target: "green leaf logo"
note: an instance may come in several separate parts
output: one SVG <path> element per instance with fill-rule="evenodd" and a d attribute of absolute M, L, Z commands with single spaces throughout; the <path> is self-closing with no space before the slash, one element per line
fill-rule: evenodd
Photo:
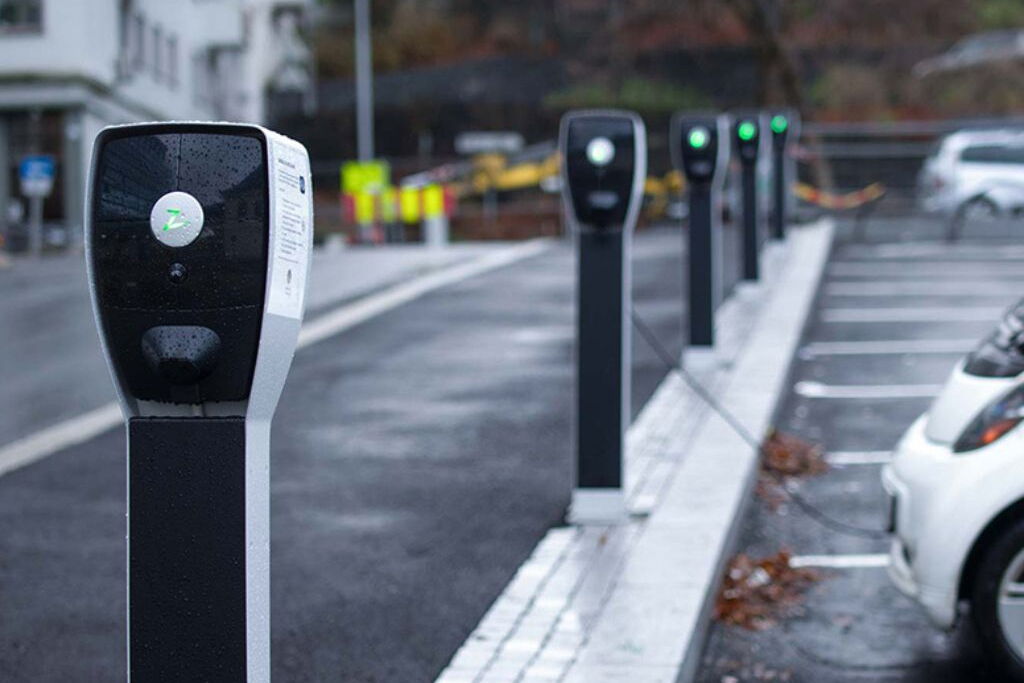
<path fill-rule="evenodd" d="M 169 217 L 162 227 L 162 231 L 168 231 L 186 227 L 190 225 L 190 221 L 183 217 L 180 209 L 167 209 Z"/>

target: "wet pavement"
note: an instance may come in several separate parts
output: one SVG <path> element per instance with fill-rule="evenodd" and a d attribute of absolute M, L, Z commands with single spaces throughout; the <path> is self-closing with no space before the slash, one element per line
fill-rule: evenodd
<path fill-rule="evenodd" d="M 784 399 L 777 420 L 779 429 L 822 444 L 833 458 L 862 453 L 870 463 L 834 465 L 829 472 L 800 484 L 803 496 L 835 518 L 863 528 L 882 529 L 886 526 L 886 502 L 879 478 L 881 463 L 914 418 L 929 407 L 929 394 L 942 384 L 964 351 L 995 326 L 997 315 L 1024 295 L 1024 247 L 1018 241 L 968 240 L 952 245 L 934 241 L 934 226 L 918 218 L 901 223 L 891 218 L 872 243 L 856 244 L 840 239 L 834 251 L 796 363 L 790 392 Z M 883 567 L 823 569 L 824 579 L 810 590 L 796 616 L 760 632 L 715 623 L 711 629 L 697 681 L 707 683 L 772 680 L 849 682 L 872 681 L 941 682 L 1002 680 L 984 663 L 969 627 L 948 633 L 932 628 L 922 609 L 895 589 Z M 799 556 L 879 555 L 887 552 L 887 542 L 849 536 L 826 529 L 790 505 L 773 510 L 756 498 L 744 519 L 736 550 L 760 557 L 786 549 Z M 847 342 L 882 342 L 859 346 Z"/>
<path fill-rule="evenodd" d="M 272 437 L 272 659 L 277 681 L 427 681 L 436 676 L 544 533 L 562 520 L 570 489 L 571 361 L 573 282 L 572 250 L 562 242 L 541 255 L 431 293 L 299 352 L 278 409 Z M 122 432 L 115 430 L 0 478 L 0 681 L 122 681 L 124 677 L 124 445 Z M 669 229 L 638 236 L 634 252 L 634 291 L 638 310 L 674 352 L 680 351 L 680 234 Z M 634 340 L 634 415 L 664 376 L 664 368 L 641 340 Z M 80 321 L 84 360 L 97 354 L 94 330 Z M 53 302 L 67 297 L 65 316 L 80 316 L 82 304 L 55 290 Z M 112 396 L 104 375 L 96 396 Z M 80 382 L 100 382 L 97 376 L 83 375 Z"/>

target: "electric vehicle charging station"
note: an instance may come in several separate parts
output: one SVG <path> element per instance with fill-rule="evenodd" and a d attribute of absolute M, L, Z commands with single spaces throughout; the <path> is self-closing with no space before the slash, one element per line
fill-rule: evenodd
<path fill-rule="evenodd" d="M 722 227 L 722 195 L 729 159 L 729 117 L 725 114 L 681 112 L 674 116 L 670 132 L 670 145 L 674 166 L 686 176 L 688 190 L 689 224 L 687 253 L 688 257 L 688 302 L 687 312 L 689 336 L 687 352 L 691 357 L 712 354 L 715 342 L 714 313 L 721 298 L 722 264 L 721 231 Z"/>
<path fill-rule="evenodd" d="M 789 217 L 789 210 L 791 199 L 790 187 L 795 179 L 795 163 L 792 153 L 792 147 L 799 138 L 800 128 L 800 117 L 795 111 L 786 109 L 770 112 L 769 127 L 771 132 L 773 205 L 771 219 L 771 237 L 778 240 L 784 239 Z"/>
<path fill-rule="evenodd" d="M 312 249 L 312 190 L 308 155 L 302 145 L 256 125 L 161 123 L 109 127 L 95 141 L 86 218 L 86 254 L 93 304 L 102 344 L 128 427 L 128 679 L 135 681 L 240 681 L 264 683 L 270 680 L 269 564 L 269 426 L 293 357 L 300 327 Z"/>
<path fill-rule="evenodd" d="M 758 189 L 758 175 L 763 141 L 761 113 L 756 111 L 736 112 L 733 118 L 733 140 L 741 168 L 742 219 L 742 250 L 743 262 L 742 275 L 744 281 L 758 281 L 760 274 L 759 262 L 761 207 Z"/>
<path fill-rule="evenodd" d="M 630 243 L 642 200 L 646 169 L 646 137 L 644 123 L 635 113 L 619 111 L 579 111 L 567 113 L 561 121 L 559 147 L 562 157 L 563 201 L 567 224 L 575 236 L 577 248 L 577 335 L 576 478 L 569 515 L 571 523 L 613 523 L 626 518 L 622 467 L 626 432 L 630 419 L 631 345 L 631 302 Z"/>

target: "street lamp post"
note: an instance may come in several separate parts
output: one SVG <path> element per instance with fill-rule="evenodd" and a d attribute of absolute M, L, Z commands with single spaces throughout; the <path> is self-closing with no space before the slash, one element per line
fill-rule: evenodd
<path fill-rule="evenodd" d="M 372 43 L 370 13 L 370 0 L 355 0 L 355 48 L 356 94 L 357 142 L 358 157 L 362 162 L 374 159 L 373 102 L 372 59 Z"/>

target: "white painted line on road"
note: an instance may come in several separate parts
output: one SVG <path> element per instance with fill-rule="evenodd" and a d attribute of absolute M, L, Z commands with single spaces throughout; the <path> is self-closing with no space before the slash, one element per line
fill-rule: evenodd
<path fill-rule="evenodd" d="M 889 554 L 878 554 L 817 555 L 792 556 L 789 563 L 791 568 L 834 568 L 838 569 L 859 568 L 886 568 L 889 564 Z"/>
<path fill-rule="evenodd" d="M 794 392 L 799 395 L 808 398 L 857 399 L 929 398 L 936 396 L 942 388 L 942 385 L 924 384 L 892 384 L 870 385 L 830 385 L 815 381 L 800 381 L 794 387 Z"/>
<path fill-rule="evenodd" d="M 872 465 L 887 464 L 892 461 L 892 451 L 886 450 L 880 450 L 878 451 L 844 451 L 830 452 L 826 453 L 825 458 L 828 464 L 836 466 L 863 465 Z"/>
<path fill-rule="evenodd" d="M 889 280 L 855 281 L 832 281 L 826 284 L 824 290 L 827 295 L 840 296 L 888 297 L 894 296 L 1019 296 L 1024 289 L 1024 279 L 961 279 L 937 278 L 893 281 Z"/>
<path fill-rule="evenodd" d="M 119 405 L 114 401 L 96 409 L 67 420 L 8 444 L 0 449 L 0 476 L 64 449 L 89 440 L 122 423 L 122 415 Z"/>
<path fill-rule="evenodd" d="M 322 315 L 304 325 L 299 335 L 298 348 L 302 348 L 351 328 L 386 311 L 407 303 L 433 290 L 462 281 L 537 254 L 550 247 L 551 241 L 543 238 L 529 241 L 517 246 L 484 256 L 468 263 L 458 265 L 399 284 L 331 312 Z"/>
<path fill-rule="evenodd" d="M 431 291 L 510 264 L 544 251 L 553 242 L 542 238 L 528 241 L 465 263 L 446 268 L 391 287 L 324 314 L 304 324 L 300 332 L 297 348 L 300 349 L 344 331 Z M 40 460 L 64 449 L 84 442 L 122 423 L 123 419 L 118 403 L 111 402 L 93 410 L 48 427 L 0 448 L 0 476 Z"/>
<path fill-rule="evenodd" d="M 821 318 L 826 323 L 882 323 L 903 322 L 912 323 L 935 322 L 997 322 L 1005 311 L 1005 307 L 965 307 L 909 307 L 875 308 L 827 308 L 822 311 Z"/>
<path fill-rule="evenodd" d="M 991 277 L 996 278 L 1001 274 L 1009 277 L 1019 273 L 1019 266 L 1009 262 L 993 262 L 975 261 L 956 264 L 936 262 L 917 262 L 899 263 L 888 261 L 862 261 L 858 262 L 840 261 L 831 265 L 828 270 L 829 276 L 865 276 L 869 277 L 883 275 L 898 278 L 906 277 L 911 279 L 952 277 L 956 275 L 950 271 L 958 270 L 964 275 L 975 278 Z M 963 265 L 971 266 L 967 268 L 957 268 Z"/>
<path fill-rule="evenodd" d="M 895 354 L 962 354 L 974 348 L 978 344 L 978 339 L 922 339 L 920 340 L 878 340 L 860 341 L 814 342 L 806 345 L 800 351 L 801 357 L 805 358 L 834 355 L 872 355 Z"/>
<path fill-rule="evenodd" d="M 1018 245 L 983 245 L 920 243 L 902 243 L 904 244 L 860 245 L 850 248 L 845 253 L 864 254 L 863 258 L 895 259 L 929 257 L 957 259 L 964 259 L 970 256 L 994 260 L 1013 260 L 1024 259 L 1024 248 Z"/>

